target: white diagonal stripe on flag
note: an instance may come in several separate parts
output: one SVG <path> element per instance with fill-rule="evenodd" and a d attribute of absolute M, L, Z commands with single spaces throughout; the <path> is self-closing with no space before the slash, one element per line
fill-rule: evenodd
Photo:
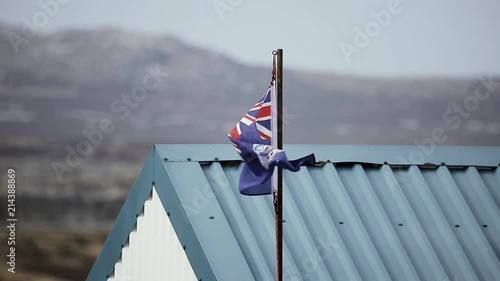
<path fill-rule="evenodd" d="M 265 127 L 261 125 L 258 123 L 256 123 L 256 126 L 260 133 L 264 134 L 265 135 L 269 138 L 271 138 L 272 134 L 270 130 L 269 130 Z"/>
<path fill-rule="evenodd" d="M 260 117 L 255 120 L 259 121 L 270 120 L 271 118 L 271 116 L 263 116 L 265 117 Z"/>
<path fill-rule="evenodd" d="M 248 118 L 246 117 L 248 116 L 244 116 L 240 121 L 246 125 L 249 126 L 253 123 L 254 123 L 255 120 L 253 120 L 253 121 Z"/>
<path fill-rule="evenodd" d="M 241 135 L 240 123 L 239 122 L 236 124 L 236 128 L 239 136 L 240 135 Z"/>

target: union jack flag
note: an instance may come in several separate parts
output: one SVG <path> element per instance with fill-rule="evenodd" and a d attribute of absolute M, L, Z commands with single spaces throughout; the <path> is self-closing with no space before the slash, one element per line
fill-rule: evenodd
<path fill-rule="evenodd" d="M 247 195 L 255 195 L 272 194 L 272 189 L 270 179 L 276 165 L 292 171 L 298 171 L 302 165 L 310 165 L 315 163 L 315 159 L 313 154 L 307 156 L 293 161 L 288 160 L 284 151 L 271 147 L 273 118 L 277 118 L 272 114 L 273 92 L 272 84 L 263 96 L 239 121 L 228 134 L 228 136 L 234 147 L 245 162 L 240 177 L 240 193 Z"/>
<path fill-rule="evenodd" d="M 233 145 L 240 154 L 242 152 L 237 144 L 242 141 L 253 143 L 264 144 L 270 145 L 272 136 L 271 125 L 271 103 L 272 87 L 269 87 L 267 91 L 259 101 L 251 108 L 247 114 L 243 116 L 239 122 L 235 125 L 228 135 L 228 136 L 233 143 Z M 261 138 L 255 138 L 257 134 Z"/>

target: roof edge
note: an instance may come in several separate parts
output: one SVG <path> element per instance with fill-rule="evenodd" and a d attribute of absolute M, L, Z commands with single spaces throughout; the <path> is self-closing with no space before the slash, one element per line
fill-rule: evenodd
<path fill-rule="evenodd" d="M 283 146 L 289 158 L 297 158 L 311 153 L 315 153 L 317 161 L 326 161 L 334 163 L 360 163 L 402 165 L 430 165 L 463 166 L 474 166 L 495 167 L 500 166 L 500 146 L 452 146 L 422 145 L 417 146 L 403 145 L 394 146 L 382 145 L 336 145 L 290 144 Z M 229 143 L 227 144 L 155 144 L 158 154 L 164 161 L 175 162 L 186 162 L 193 161 L 202 162 L 225 161 L 241 161 L 239 155 Z"/>
<path fill-rule="evenodd" d="M 122 252 L 122 249 L 128 241 L 129 235 L 136 225 L 137 219 L 141 212 L 148 197 L 151 192 L 153 185 L 152 181 L 154 176 L 154 146 L 148 154 L 148 156 L 142 168 L 125 200 L 112 228 L 111 229 L 86 279 L 88 281 L 105 281 L 114 273 L 115 265 L 118 262 Z"/>

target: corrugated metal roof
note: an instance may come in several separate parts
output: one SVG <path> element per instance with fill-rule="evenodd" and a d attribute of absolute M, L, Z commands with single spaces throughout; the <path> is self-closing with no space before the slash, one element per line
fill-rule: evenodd
<path fill-rule="evenodd" d="M 302 168 L 299 173 L 284 172 L 284 276 L 286 280 L 497 280 L 500 275 L 500 171 L 500 147 L 433 147 L 432 153 L 421 148 L 405 146 L 309 146 L 292 145 L 284 147 L 291 157 L 312 152 L 316 153 L 318 160 L 330 160 L 321 166 Z M 198 278 L 204 280 L 273 280 L 275 269 L 274 222 L 271 196 L 246 197 L 239 194 L 237 186 L 241 165 L 239 157 L 229 145 L 155 145 L 153 178 L 160 197 Z"/>

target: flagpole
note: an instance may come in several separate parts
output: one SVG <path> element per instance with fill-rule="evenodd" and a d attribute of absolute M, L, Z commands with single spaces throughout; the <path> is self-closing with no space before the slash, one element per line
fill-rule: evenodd
<path fill-rule="evenodd" d="M 277 186 L 274 200 L 275 202 L 275 216 L 276 238 L 276 257 L 277 261 L 276 274 L 276 281 L 283 281 L 283 243 L 283 234 L 282 230 L 283 222 L 282 214 L 283 210 L 282 204 L 283 192 L 283 170 L 281 167 L 277 167 Z M 277 149 L 283 150 L 283 137 L 282 139 L 283 131 L 282 116 L 283 98 L 282 100 L 283 66 L 282 62 L 283 54 L 283 49 L 277 49 L 276 54 L 277 58 L 276 63 L 276 96 L 277 104 L 276 109 L 277 113 L 276 118 L 277 116 L 277 135 L 276 133 L 277 141 Z"/>

